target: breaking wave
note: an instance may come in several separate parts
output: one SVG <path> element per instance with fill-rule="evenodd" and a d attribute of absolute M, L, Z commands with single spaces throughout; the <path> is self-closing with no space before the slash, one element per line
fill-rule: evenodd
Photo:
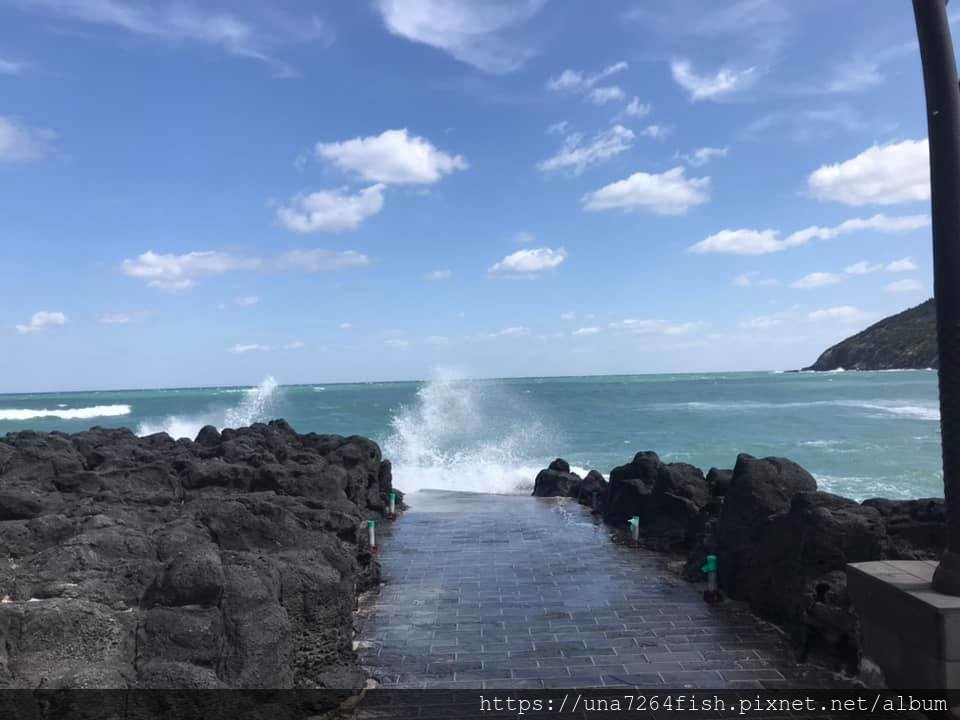
<path fill-rule="evenodd" d="M 941 418 L 937 405 L 916 405 L 896 402 L 878 401 L 824 400 L 820 401 L 778 403 L 745 401 L 713 402 L 694 401 L 681 403 L 661 403 L 650 406 L 660 410 L 685 410 L 709 412 L 751 412 L 761 410 L 796 409 L 818 407 L 842 407 L 872 411 L 876 417 L 899 417 L 912 419 L 937 421 Z"/>
<path fill-rule="evenodd" d="M 531 491 L 535 477 L 557 446 L 552 432 L 518 393 L 510 393 L 507 386 L 494 382 L 463 380 L 446 375 L 426 383 L 419 389 L 415 402 L 398 410 L 391 421 L 391 431 L 384 443 L 385 456 L 392 460 L 394 480 L 397 487 L 406 492 L 428 489 L 507 494 Z"/>
<path fill-rule="evenodd" d="M 131 414 L 131 406 L 126 404 L 117 404 L 77 408 L 68 408 L 59 406 L 55 409 L 0 409 L 0 421 L 22 421 L 46 418 L 53 418 L 65 420 L 82 420 L 103 417 L 114 417 L 127 415 Z"/>
<path fill-rule="evenodd" d="M 165 432 L 174 438 L 184 438 L 195 439 L 201 428 L 207 425 L 212 425 L 220 429 L 228 427 L 240 427 L 269 420 L 278 395 L 279 385 L 273 377 L 269 376 L 256 386 L 243 390 L 244 395 L 237 405 L 217 413 L 191 416 L 181 416 L 171 415 L 157 422 L 145 421 L 138 426 L 137 435 L 144 436 L 161 432 Z"/>

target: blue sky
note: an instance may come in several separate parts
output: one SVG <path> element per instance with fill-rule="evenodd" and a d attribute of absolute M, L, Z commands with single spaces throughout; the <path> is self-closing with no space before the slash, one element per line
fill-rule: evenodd
<path fill-rule="evenodd" d="M 108 0 L 0 0 L 0 226 L 2 275 L 3 391 L 251 383 L 270 373 L 285 383 L 428 378 L 438 366 L 474 376 L 500 376 L 792 368 L 811 363 L 823 348 L 889 313 L 917 304 L 931 295 L 927 151 L 922 85 L 910 4 L 761 0 L 609 1 L 601 5 L 553 0 L 379 0 L 275 3 Z"/>

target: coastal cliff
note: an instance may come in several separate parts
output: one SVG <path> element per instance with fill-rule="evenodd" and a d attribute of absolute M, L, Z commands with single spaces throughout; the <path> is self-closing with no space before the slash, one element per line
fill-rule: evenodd
<path fill-rule="evenodd" d="M 202 429 L 195 441 L 171 439 L 165 432 L 141 438 L 124 429 L 95 428 L 78 434 L 17 432 L 0 440 L 0 688 L 173 688 L 196 689 L 261 688 L 357 688 L 366 681 L 352 648 L 352 615 L 355 593 L 378 582 L 379 569 L 364 541 L 363 521 L 383 516 L 392 473 L 377 444 L 365 438 L 297 433 L 281 420 L 235 430 Z"/>
<path fill-rule="evenodd" d="M 846 339 L 824 351 L 814 364 L 803 370 L 826 371 L 839 369 L 852 370 L 922 369 L 938 367 L 935 300 L 931 299 L 920 305 L 884 319 L 851 337 Z"/>

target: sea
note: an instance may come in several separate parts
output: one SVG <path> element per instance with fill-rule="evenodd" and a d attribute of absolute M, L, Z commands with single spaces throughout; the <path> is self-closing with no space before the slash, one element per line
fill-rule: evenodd
<path fill-rule="evenodd" d="M 688 462 L 703 468 L 732 468 L 738 453 L 791 458 L 813 473 L 822 489 L 859 500 L 874 497 L 943 497 L 936 372 L 919 370 L 878 372 L 674 374 L 469 380 L 444 371 L 424 382 L 283 385 L 282 379 L 269 377 L 247 387 L 215 387 L 0 395 L 0 435 L 21 430 L 78 432 L 92 426 L 125 427 L 140 435 L 165 432 L 174 437 L 194 438 L 202 426 L 236 427 L 283 417 L 298 431 L 365 435 L 377 441 L 394 466 L 394 485 L 407 492 L 429 489 L 493 493 L 530 493 L 536 473 L 556 457 L 563 457 L 582 472 L 595 468 L 605 475 L 641 450 L 654 450 L 663 460 Z"/>

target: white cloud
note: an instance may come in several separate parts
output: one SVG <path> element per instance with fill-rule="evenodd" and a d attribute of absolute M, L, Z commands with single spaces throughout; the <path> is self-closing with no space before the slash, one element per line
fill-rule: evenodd
<path fill-rule="evenodd" d="M 21 4 L 24 9 L 39 9 L 70 20 L 114 27 L 128 32 L 166 41 L 172 45 L 187 42 L 195 42 L 216 47 L 237 56 L 256 60 L 270 65 L 279 77 L 296 74 L 291 67 L 270 54 L 273 44 L 319 41 L 328 46 L 333 39 L 332 31 L 322 19 L 316 16 L 293 18 L 275 10 L 259 13 L 256 19 L 246 19 L 225 11 L 209 11 L 189 2 L 136 2 L 121 0 L 26 0 Z"/>
<path fill-rule="evenodd" d="M 843 277 L 835 273 L 823 272 L 813 272 L 791 283 L 790 287 L 800 289 L 811 289 L 839 283 L 843 281 Z"/>
<path fill-rule="evenodd" d="M 560 315 L 560 319 L 567 321 L 572 321 L 576 319 L 576 313 L 572 312 L 565 312 Z"/>
<path fill-rule="evenodd" d="M 490 334 L 490 337 L 522 337 L 531 334 L 528 328 L 521 326 L 512 326 Z"/>
<path fill-rule="evenodd" d="M 67 322 L 67 317 L 63 312 L 43 311 L 38 311 L 33 314 L 28 324 L 17 324 L 15 327 L 17 332 L 21 334 L 32 334 L 40 332 L 48 327 L 61 326 Z"/>
<path fill-rule="evenodd" d="M 299 341 L 294 341 L 284 344 L 282 347 L 283 350 L 288 350 L 288 351 L 301 349 L 305 347 L 305 342 L 297 340 Z"/>
<path fill-rule="evenodd" d="M 369 257 L 353 250 L 341 251 L 333 251 L 318 248 L 307 250 L 293 250 L 271 259 L 263 259 L 263 266 L 266 271 L 279 272 L 302 272 L 311 274 L 336 270 L 342 268 L 367 266 L 370 262 Z"/>
<path fill-rule="evenodd" d="M 733 93 L 747 86 L 752 79 L 755 69 L 753 67 L 738 71 L 727 68 L 722 68 L 712 75 L 702 75 L 695 72 L 690 60 L 678 59 L 671 62 L 671 69 L 674 80 L 684 89 L 688 92 L 690 99 L 694 101 L 719 98 Z"/>
<path fill-rule="evenodd" d="M 333 270 L 338 268 L 365 265 L 369 263 L 369 258 L 352 250 L 337 252 L 321 249 L 309 250 L 294 250 L 272 258 L 248 257 L 217 251 L 196 251 L 178 255 L 157 253 L 151 250 L 133 258 L 123 260 L 121 270 L 127 276 L 145 280 L 148 286 L 172 292 L 186 291 L 195 286 L 198 278 L 218 276 L 237 271 L 286 272 L 300 272 L 313 273 Z"/>
<path fill-rule="evenodd" d="M 348 194 L 345 190 L 322 191 L 296 196 L 289 205 L 278 208 L 277 215 L 282 224 L 289 230 L 302 233 L 321 232 L 333 232 L 356 228 L 367 218 L 380 212 L 384 206 L 383 192 L 385 185 L 379 183 L 360 190 L 357 194 Z"/>
<path fill-rule="evenodd" d="M 24 63 L 14 61 L 0 57 L 0 74 L 13 76 L 21 73 L 25 67 Z"/>
<path fill-rule="evenodd" d="M 764 287 L 777 285 L 778 281 L 774 278 L 762 277 L 756 272 L 747 272 L 741 274 L 734 278 L 733 284 L 738 287 Z"/>
<path fill-rule="evenodd" d="M 847 275 L 864 275 L 879 271 L 883 269 L 883 265 L 871 263 L 867 261 L 860 261 L 846 267 L 843 272 Z"/>
<path fill-rule="evenodd" d="M 103 324 L 113 325 L 132 324 L 136 324 L 144 322 L 148 314 L 146 311 L 134 311 L 132 312 L 110 313 L 99 316 L 98 321 Z"/>
<path fill-rule="evenodd" d="M 828 92 L 839 93 L 858 92 L 875 87 L 883 83 L 884 77 L 879 71 L 879 66 L 876 62 L 863 58 L 854 58 L 838 66 L 833 77 L 829 82 L 827 88 Z"/>
<path fill-rule="evenodd" d="M 842 322 L 862 322 L 872 317 L 872 315 L 852 306 L 838 306 L 814 311 L 807 314 L 807 319 L 813 322 L 837 321 Z"/>
<path fill-rule="evenodd" d="M 377 6 L 386 27 L 392 34 L 445 51 L 458 60 L 490 73 L 507 73 L 519 69 L 534 53 L 526 45 L 515 40 L 510 31 L 531 19 L 545 4 L 547 0 L 377 0 Z"/>
<path fill-rule="evenodd" d="M 595 326 L 590 326 L 586 327 L 581 327 L 571 333 L 576 336 L 584 336 L 595 335 L 601 332 L 602 328 Z"/>
<path fill-rule="evenodd" d="M 851 159 L 838 163 L 822 166 L 810 174 L 807 182 L 810 193 L 819 200 L 838 202 L 853 206 L 874 205 L 885 205 L 930 200 L 930 186 L 928 144 L 926 138 L 872 146 Z"/>
<path fill-rule="evenodd" d="M 387 130 L 376 136 L 359 137 L 341 142 L 317 143 L 315 150 L 317 157 L 333 162 L 337 167 L 370 182 L 388 184 L 434 184 L 445 175 L 469 168 L 466 159 L 460 155 L 452 155 L 436 147 L 426 138 L 410 135 L 406 128 Z"/>
<path fill-rule="evenodd" d="M 428 336 L 424 342 L 429 345 L 438 346 L 444 346 L 449 344 L 449 338 L 445 336 Z"/>
<path fill-rule="evenodd" d="M 29 162 L 41 160 L 49 154 L 56 136 L 52 130 L 46 129 L 31 128 L 18 123 L 14 118 L 0 115 L 0 163 Z"/>
<path fill-rule="evenodd" d="M 665 126 L 657 124 L 652 124 L 645 127 L 640 133 L 641 136 L 660 140 L 666 138 L 670 133 L 670 129 Z"/>
<path fill-rule="evenodd" d="M 444 269 L 440 270 L 436 270 L 425 273 L 423 277 L 429 281 L 439 281 L 448 279 L 452 277 L 452 271 Z"/>
<path fill-rule="evenodd" d="M 538 164 L 537 168 L 543 172 L 569 169 L 575 174 L 580 174 L 589 166 L 604 162 L 628 150 L 635 136 L 634 132 L 618 124 L 597 134 L 589 145 L 582 145 L 583 136 L 577 132 L 566 137 L 561 148 L 556 155 Z"/>
<path fill-rule="evenodd" d="M 597 105 L 604 105 L 611 102 L 624 100 L 625 95 L 621 87 L 615 86 L 601 86 L 593 88 L 590 92 L 588 96 L 591 102 Z"/>
<path fill-rule="evenodd" d="M 700 167 L 708 163 L 715 158 L 725 158 L 728 154 L 728 147 L 701 147 L 688 154 L 678 154 L 677 157 L 693 167 Z"/>
<path fill-rule="evenodd" d="M 235 298 L 235 303 L 240 306 L 252 306 L 257 304 L 261 301 L 259 296 L 242 296 Z"/>
<path fill-rule="evenodd" d="M 888 272 L 906 272 L 913 271 L 918 268 L 911 258 L 904 258 L 899 260 L 890 262 L 884 269 Z"/>
<path fill-rule="evenodd" d="M 567 134 L 571 127 L 570 123 L 566 120 L 551 124 L 547 129 L 547 133 L 553 135 L 558 135 L 562 136 Z"/>
<path fill-rule="evenodd" d="M 342 330 L 349 330 L 353 328 L 352 324 L 348 322 L 342 322 L 338 327 Z"/>
<path fill-rule="evenodd" d="M 607 185 L 595 191 L 586 193 L 581 200 L 586 211 L 596 211 L 621 208 L 625 210 L 646 209 L 658 214 L 667 215 L 683 214 L 692 207 L 709 202 L 710 177 L 686 178 L 683 167 L 676 167 L 660 174 L 635 173 L 627 178 Z"/>
<path fill-rule="evenodd" d="M 658 334 L 670 336 L 686 335 L 700 327 L 700 322 L 669 323 L 661 320 L 656 320 L 627 318 L 610 324 L 611 328 L 627 331 L 638 334 Z"/>
<path fill-rule="evenodd" d="M 273 348 L 267 345 L 254 343 L 250 344 L 236 344 L 226 350 L 228 352 L 234 354 L 245 354 L 251 352 L 270 352 Z"/>
<path fill-rule="evenodd" d="M 556 250 L 549 248 L 535 248 L 520 250 L 508 255 L 489 268 L 489 273 L 497 275 L 514 276 L 532 276 L 558 267 L 566 259 L 566 251 L 562 248 Z"/>
<path fill-rule="evenodd" d="M 916 279 L 906 279 L 895 281 L 885 286 L 885 291 L 891 293 L 919 292 L 924 290 L 923 285 Z"/>
<path fill-rule="evenodd" d="M 811 226 L 792 233 L 783 240 L 779 240 L 779 231 L 772 229 L 759 230 L 749 229 L 723 230 L 708 237 L 690 247 L 688 251 L 697 254 L 717 253 L 743 255 L 759 255 L 781 252 L 791 247 L 801 246 L 815 239 L 827 240 L 851 233 L 871 230 L 886 233 L 907 232 L 927 226 L 930 222 L 929 216 L 923 215 L 901 216 L 890 217 L 883 214 L 878 214 L 867 218 L 854 218 L 832 227 Z"/>
<path fill-rule="evenodd" d="M 778 240 L 778 231 L 772 229 L 758 230 L 741 228 L 733 230 L 725 229 L 711 235 L 687 249 L 693 254 L 716 254 L 759 255 L 777 252 L 785 248 L 785 244 Z"/>
<path fill-rule="evenodd" d="M 521 231 L 516 233 L 513 237 L 513 241 L 518 244 L 531 244 L 537 240 L 534 234 L 526 231 Z"/>
<path fill-rule="evenodd" d="M 551 90 L 561 92 L 575 92 L 586 93 L 597 86 L 600 82 L 613 75 L 626 71 L 630 67 L 626 61 L 619 61 L 592 75 L 588 75 L 581 71 L 566 69 L 558 76 L 551 78 L 548 82 L 548 86 Z"/>
<path fill-rule="evenodd" d="M 635 96 L 631 101 L 624 109 L 624 114 L 629 117 L 639 118 L 644 117 L 650 113 L 652 105 L 641 103 L 638 97 Z"/>
<path fill-rule="evenodd" d="M 740 327 L 745 329 L 758 330 L 769 329 L 781 325 L 784 319 L 779 316 L 758 316 L 750 318 L 739 323 Z"/>

